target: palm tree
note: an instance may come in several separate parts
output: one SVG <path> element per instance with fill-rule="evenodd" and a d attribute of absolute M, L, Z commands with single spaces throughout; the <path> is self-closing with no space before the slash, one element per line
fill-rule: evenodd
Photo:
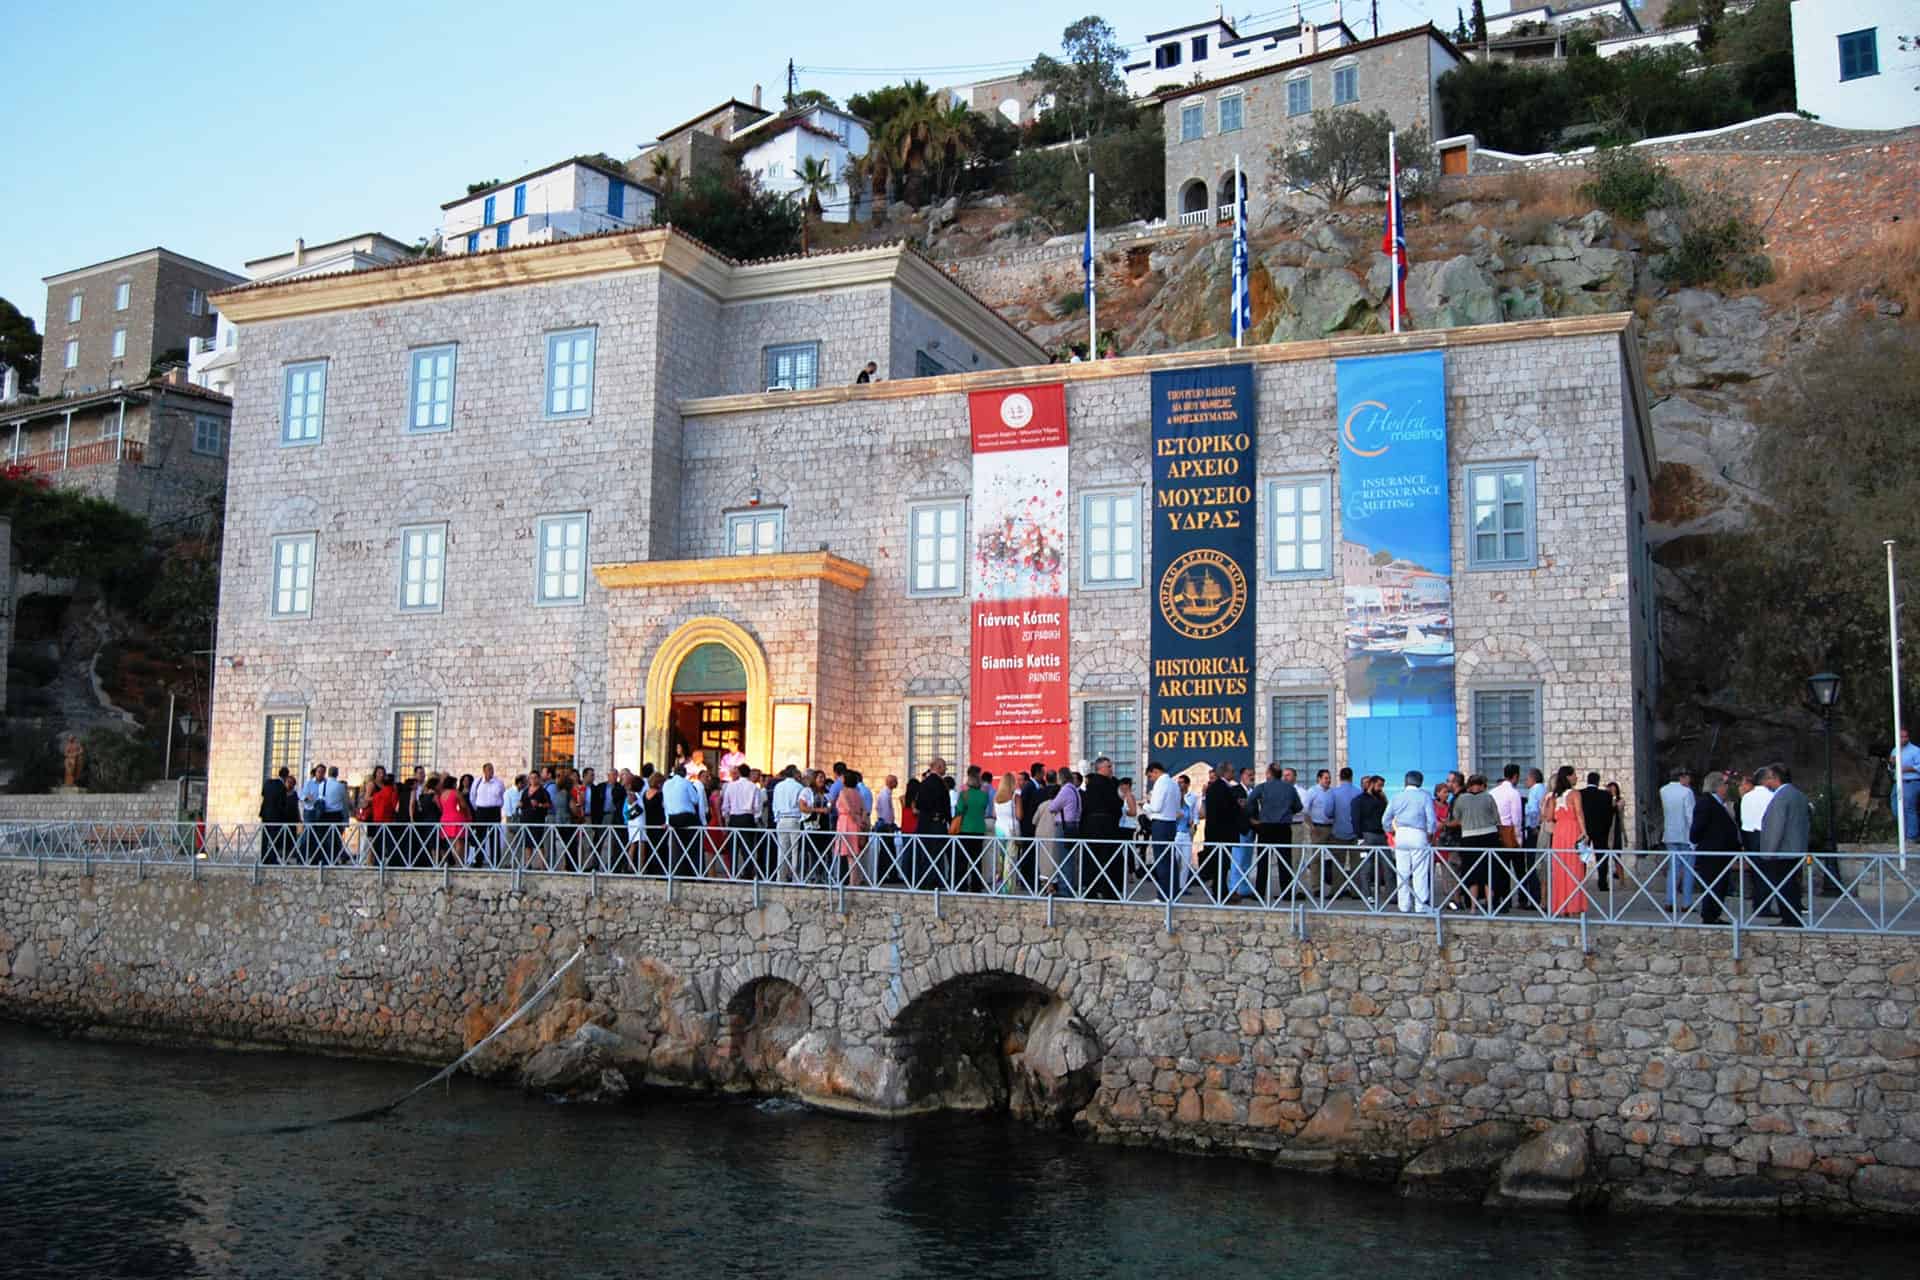
<path fill-rule="evenodd" d="M 903 87 L 905 98 L 898 110 L 887 120 L 875 142 L 874 150 L 883 165 L 889 198 L 914 175 L 926 168 L 928 148 L 937 118 L 944 114 L 932 91 L 916 80 Z"/>
<path fill-rule="evenodd" d="M 650 167 L 650 174 L 662 195 L 670 197 L 674 194 L 681 176 L 680 164 L 677 158 L 663 151 L 656 151 L 651 158 Z"/>
<path fill-rule="evenodd" d="M 830 164 L 822 158 L 810 156 L 802 159 L 793 173 L 803 197 L 802 253 L 808 250 L 807 230 L 811 221 L 821 218 L 824 211 L 821 195 L 832 191 L 836 183 Z"/>
<path fill-rule="evenodd" d="M 874 193 L 877 170 L 873 152 L 859 155 L 851 155 L 843 167 L 841 176 L 848 188 L 849 210 L 849 221 L 858 220 L 861 216 L 859 210 L 860 202 Z"/>

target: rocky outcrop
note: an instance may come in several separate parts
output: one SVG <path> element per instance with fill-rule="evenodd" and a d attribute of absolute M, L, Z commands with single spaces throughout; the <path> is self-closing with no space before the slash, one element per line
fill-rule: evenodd
<path fill-rule="evenodd" d="M 1585 1125 L 1563 1121 L 1520 1145 L 1500 1164 L 1497 1179 L 1487 1197 L 1489 1203 L 1522 1206 L 1567 1208 L 1574 1206 L 1589 1195 L 1593 1178 L 1591 1143 Z"/>
<path fill-rule="evenodd" d="M 1528 1138 L 1530 1131 L 1523 1123 L 1491 1119 L 1456 1132 L 1420 1152 L 1401 1169 L 1399 1185 L 1403 1194 L 1422 1198 L 1474 1202 L 1484 1199 L 1492 1176 L 1508 1163 L 1516 1148 Z"/>

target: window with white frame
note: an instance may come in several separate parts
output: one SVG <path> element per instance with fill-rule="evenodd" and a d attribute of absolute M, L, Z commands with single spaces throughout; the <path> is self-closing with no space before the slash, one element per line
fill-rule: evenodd
<path fill-rule="evenodd" d="M 1533 568 L 1537 561 L 1535 506 L 1535 467 L 1531 460 L 1469 466 L 1466 478 L 1469 518 L 1469 569 Z"/>
<path fill-rule="evenodd" d="M 271 543 L 272 595 L 270 611 L 272 617 L 278 619 L 305 618 L 311 616 L 313 577 L 317 534 L 306 534 L 276 536 Z"/>
<path fill-rule="evenodd" d="M 819 342 L 809 342 L 774 345 L 766 348 L 764 354 L 765 387 L 769 389 L 796 390 L 812 389 L 818 386 Z"/>
<path fill-rule="evenodd" d="M 1330 701 L 1326 693 L 1284 693 L 1273 698 L 1272 707 L 1273 761 L 1285 768 L 1294 768 L 1301 777 L 1313 777 L 1319 770 L 1332 768 Z"/>
<path fill-rule="evenodd" d="M 75 339 L 66 340 L 64 355 L 64 368 L 71 369 L 77 367 L 79 356 L 79 341 Z"/>
<path fill-rule="evenodd" d="M 122 359 L 126 357 L 127 341 L 127 329 L 119 328 L 113 331 L 111 343 L 111 357 L 115 359 Z"/>
<path fill-rule="evenodd" d="M 962 544 L 966 508 L 962 500 L 916 504 L 909 509 L 909 594 L 925 596 L 956 595 L 963 590 L 962 568 L 963 564 Z"/>
<path fill-rule="evenodd" d="M 446 545 L 446 524 L 437 523 L 402 527 L 401 534 L 400 607 L 402 612 L 437 612 L 442 608 Z"/>
<path fill-rule="evenodd" d="M 1091 588 L 1132 587 L 1140 584 L 1140 493 L 1138 489 L 1089 492 L 1082 497 L 1082 585 Z"/>
<path fill-rule="evenodd" d="M 224 450 L 224 423 L 220 418 L 210 415 L 195 415 L 193 429 L 192 452 L 210 456 L 220 456 Z"/>
<path fill-rule="evenodd" d="M 1312 109 L 1312 89 L 1310 76 L 1304 75 L 1286 82 L 1287 110 L 1289 116 L 1300 116 L 1310 114 Z"/>
<path fill-rule="evenodd" d="M 1196 103 L 1183 104 L 1180 115 L 1181 137 L 1182 142 L 1198 140 L 1204 136 L 1204 103 Z"/>
<path fill-rule="evenodd" d="M 436 711 L 423 708 L 404 708 L 395 711 L 393 717 L 393 755 L 395 776 L 409 776 L 416 767 L 432 771 L 436 744 Z"/>
<path fill-rule="evenodd" d="M 1243 97 L 1240 93 L 1222 94 L 1218 101 L 1219 129 L 1221 133 L 1235 132 L 1243 129 Z"/>
<path fill-rule="evenodd" d="M 536 523 L 537 564 L 536 603 L 543 605 L 583 604 L 588 526 L 587 512 L 542 516 Z"/>
<path fill-rule="evenodd" d="M 456 348 L 452 343 L 412 351 L 410 365 L 411 399 L 408 430 L 414 434 L 450 430 L 454 391 Z"/>
<path fill-rule="evenodd" d="M 1333 71 L 1333 101 L 1335 105 L 1346 105 L 1358 102 L 1358 65 L 1336 66 Z"/>
<path fill-rule="evenodd" d="M 70 295 L 68 309 L 68 323 L 78 323 L 81 319 L 83 308 L 83 295 L 77 292 Z"/>
<path fill-rule="evenodd" d="M 1523 771 L 1533 768 L 1544 768 L 1539 690 L 1535 685 L 1475 689 L 1472 694 L 1473 772 L 1492 778 L 1500 777 L 1507 763 L 1517 764 Z"/>
<path fill-rule="evenodd" d="M 734 555 L 764 555 L 777 554 L 783 550 L 784 536 L 784 509 L 774 508 L 728 513 L 726 518 L 728 553 Z"/>
<path fill-rule="evenodd" d="M 1084 756 L 1089 762 L 1105 755 L 1114 762 L 1116 775 L 1133 776 L 1140 769 L 1139 704 L 1136 699 L 1088 700 L 1083 707 Z"/>
<path fill-rule="evenodd" d="M 549 418 L 580 417 L 590 415 L 592 407 L 596 338 L 596 331 L 592 327 L 547 334 L 545 415 Z"/>
<path fill-rule="evenodd" d="M 327 366 L 325 360 L 296 363 L 286 366 L 284 372 L 282 445 L 318 444 L 322 437 Z"/>
<path fill-rule="evenodd" d="M 130 306 L 130 282 L 122 281 L 116 284 L 114 298 L 114 310 L 119 311 L 128 310 Z"/>
<path fill-rule="evenodd" d="M 206 292 L 198 288 L 189 288 L 188 306 L 189 314 L 195 316 L 203 316 L 207 311 Z"/>
<path fill-rule="evenodd" d="M 280 769 L 287 768 L 297 776 L 302 772 L 305 742 L 305 714 L 300 712 L 269 713 L 265 718 L 264 773 L 267 778 L 277 777 Z"/>
<path fill-rule="evenodd" d="M 1281 478 L 1270 481 L 1267 488 L 1268 510 L 1268 577 L 1280 579 L 1326 577 L 1332 572 L 1331 525 L 1329 510 L 1330 482 L 1326 476 Z"/>
<path fill-rule="evenodd" d="M 960 705 L 953 702 L 909 703 L 907 707 L 908 728 L 908 775 L 914 778 L 922 777 L 934 759 L 941 759 L 950 767 L 958 765 L 961 753 L 960 732 Z"/>

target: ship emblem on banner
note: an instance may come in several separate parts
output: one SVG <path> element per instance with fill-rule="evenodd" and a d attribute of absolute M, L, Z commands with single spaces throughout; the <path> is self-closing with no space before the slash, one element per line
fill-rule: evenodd
<path fill-rule="evenodd" d="M 1056 383 L 1013 390 L 980 392 L 969 395 L 973 474 L 970 586 L 972 620 L 969 761 L 996 774 L 1040 761 L 1065 762 L 1069 746 L 1068 511 L 1068 437 L 1064 385 Z"/>

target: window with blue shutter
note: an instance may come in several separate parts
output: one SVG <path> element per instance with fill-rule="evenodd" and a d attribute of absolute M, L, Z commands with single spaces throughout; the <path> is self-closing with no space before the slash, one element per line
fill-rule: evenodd
<path fill-rule="evenodd" d="M 1312 109 L 1312 90 L 1310 78 L 1304 76 L 1286 83 L 1288 116 L 1297 116 L 1309 114 Z"/>
<path fill-rule="evenodd" d="M 618 181 L 609 181 L 608 210 L 609 216 L 618 219 L 624 218 L 624 184 Z"/>
<path fill-rule="evenodd" d="M 511 222 L 503 222 L 496 227 L 495 240 L 495 248 L 504 248 L 508 246 Z"/>
<path fill-rule="evenodd" d="M 1334 69 L 1333 78 L 1333 96 L 1336 105 L 1354 104 L 1358 100 L 1357 83 L 1357 66 L 1347 66 Z"/>
<path fill-rule="evenodd" d="M 490 195 L 485 198 L 483 205 L 483 225 L 490 225 L 495 222 L 496 198 Z"/>
<path fill-rule="evenodd" d="M 1840 78 L 1844 81 L 1877 75 L 1879 71 L 1877 56 L 1877 27 L 1838 35 Z"/>
<path fill-rule="evenodd" d="M 513 190 L 513 213 L 516 218 L 526 214 L 526 183 L 520 183 Z"/>
<path fill-rule="evenodd" d="M 478 251 L 479 245 L 479 234 L 476 230 L 475 232 L 470 232 L 466 238 L 466 251 L 469 253 L 474 253 Z"/>

